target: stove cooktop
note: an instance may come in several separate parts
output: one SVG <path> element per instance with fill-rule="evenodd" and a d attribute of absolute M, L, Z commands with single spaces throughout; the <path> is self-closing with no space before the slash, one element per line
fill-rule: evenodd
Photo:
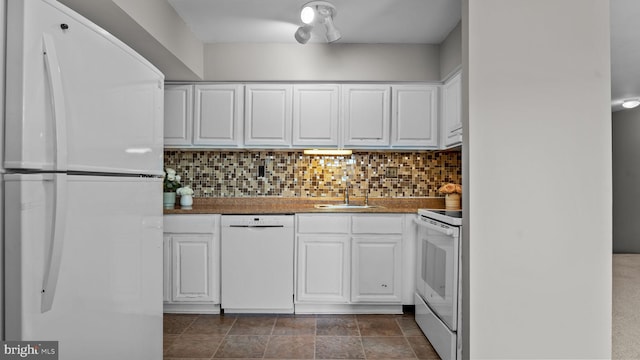
<path fill-rule="evenodd" d="M 433 212 L 439 214 L 456 218 L 462 218 L 462 211 L 460 210 L 430 210 L 428 211 Z"/>

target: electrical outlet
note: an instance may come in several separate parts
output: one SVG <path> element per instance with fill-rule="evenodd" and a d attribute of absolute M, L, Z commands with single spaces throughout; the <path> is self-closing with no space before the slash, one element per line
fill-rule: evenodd
<path fill-rule="evenodd" d="M 388 178 L 397 178 L 398 176 L 398 172 L 397 174 L 398 168 L 396 167 L 387 167 L 385 170 L 385 176 Z"/>
<path fill-rule="evenodd" d="M 265 166 L 263 165 L 259 165 L 258 168 L 258 178 L 265 177 Z"/>

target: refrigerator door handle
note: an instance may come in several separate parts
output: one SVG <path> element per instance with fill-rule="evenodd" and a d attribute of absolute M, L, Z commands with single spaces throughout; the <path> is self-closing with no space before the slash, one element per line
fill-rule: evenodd
<path fill-rule="evenodd" d="M 67 171 L 67 154 L 66 123 L 67 119 L 66 114 L 64 90 L 62 84 L 62 77 L 54 40 L 51 34 L 44 33 L 43 38 L 44 56 L 46 71 L 48 76 L 49 88 L 51 96 L 51 104 L 53 111 L 54 143 L 55 161 L 54 170 L 59 171 Z"/>
<path fill-rule="evenodd" d="M 66 174 L 60 173 L 54 174 L 53 217 L 48 257 L 45 269 L 42 290 L 41 312 L 44 313 L 51 310 L 55 294 L 60 267 L 63 244 L 65 236 L 65 228 L 67 213 L 67 183 Z"/>

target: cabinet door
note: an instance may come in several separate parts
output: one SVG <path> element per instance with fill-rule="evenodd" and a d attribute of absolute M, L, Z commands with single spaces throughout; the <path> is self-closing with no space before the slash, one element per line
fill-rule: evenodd
<path fill-rule="evenodd" d="M 442 114 L 443 130 L 441 135 L 443 139 L 443 147 L 446 148 L 456 146 L 462 144 L 462 130 L 461 107 L 461 75 L 459 72 L 458 74 L 449 79 L 442 87 Z"/>
<path fill-rule="evenodd" d="M 437 148 L 438 144 L 438 135 L 437 128 L 438 120 L 437 116 L 438 92 L 438 86 L 426 85 L 399 85 L 392 88 L 392 129 L 391 146 L 407 146 L 416 147 Z"/>
<path fill-rule="evenodd" d="M 172 301 L 177 302 L 212 302 L 219 301 L 219 297 L 214 290 L 220 284 L 214 278 L 214 274 L 218 277 L 218 271 L 214 271 L 213 266 L 214 252 L 213 239 L 211 235 L 182 234 L 177 234 L 172 236 L 172 267 L 173 273 L 172 296 Z"/>
<path fill-rule="evenodd" d="M 308 301 L 334 303 L 347 303 L 349 299 L 349 236 L 342 236 L 298 235 L 298 250 L 297 293 L 296 300 L 300 302 Z"/>
<path fill-rule="evenodd" d="M 170 302 L 171 300 L 172 285 L 171 256 L 171 235 L 164 235 L 163 238 L 163 302 Z"/>
<path fill-rule="evenodd" d="M 192 137 L 192 121 L 193 93 L 193 86 L 189 85 L 166 85 L 164 95 L 164 145 L 191 145 Z"/>
<path fill-rule="evenodd" d="M 242 85 L 226 84 L 219 85 L 195 85 L 193 145 L 224 146 L 230 146 L 235 147 L 240 145 L 241 140 L 243 96 L 242 91 Z"/>
<path fill-rule="evenodd" d="M 402 255 L 401 246 L 402 241 L 401 236 L 387 236 L 383 237 L 352 237 L 351 299 L 352 302 L 401 302 L 402 271 L 401 262 Z"/>
<path fill-rule="evenodd" d="M 246 85 L 245 90 L 245 120 L 244 124 L 245 128 L 245 145 L 256 146 L 254 145 L 291 146 L 292 101 L 292 85 L 280 84 L 267 84 L 257 85 Z"/>
<path fill-rule="evenodd" d="M 309 84 L 307 85 L 294 85 L 293 90 L 293 145 L 304 146 L 338 146 L 339 89 L 339 85 L 321 84 Z"/>
<path fill-rule="evenodd" d="M 389 108 L 390 100 L 390 86 L 384 85 L 343 85 L 343 95 L 344 144 L 349 147 L 368 146 L 388 146 L 390 135 L 390 112 Z"/>

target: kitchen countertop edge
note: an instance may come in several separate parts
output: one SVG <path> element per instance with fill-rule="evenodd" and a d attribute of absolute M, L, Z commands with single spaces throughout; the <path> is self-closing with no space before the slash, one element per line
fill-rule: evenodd
<path fill-rule="evenodd" d="M 237 197 L 235 198 L 194 198 L 192 209 L 184 209 L 177 205 L 172 209 L 164 209 L 164 214 L 215 214 L 230 215 L 261 214 L 331 213 L 416 213 L 419 208 L 444 209 L 444 197 L 416 197 L 394 198 L 369 198 L 369 204 L 377 207 L 363 208 L 315 208 L 315 204 L 342 204 L 342 198 L 303 198 L 281 197 Z M 364 198 L 352 197 L 350 204 L 364 205 Z"/>

